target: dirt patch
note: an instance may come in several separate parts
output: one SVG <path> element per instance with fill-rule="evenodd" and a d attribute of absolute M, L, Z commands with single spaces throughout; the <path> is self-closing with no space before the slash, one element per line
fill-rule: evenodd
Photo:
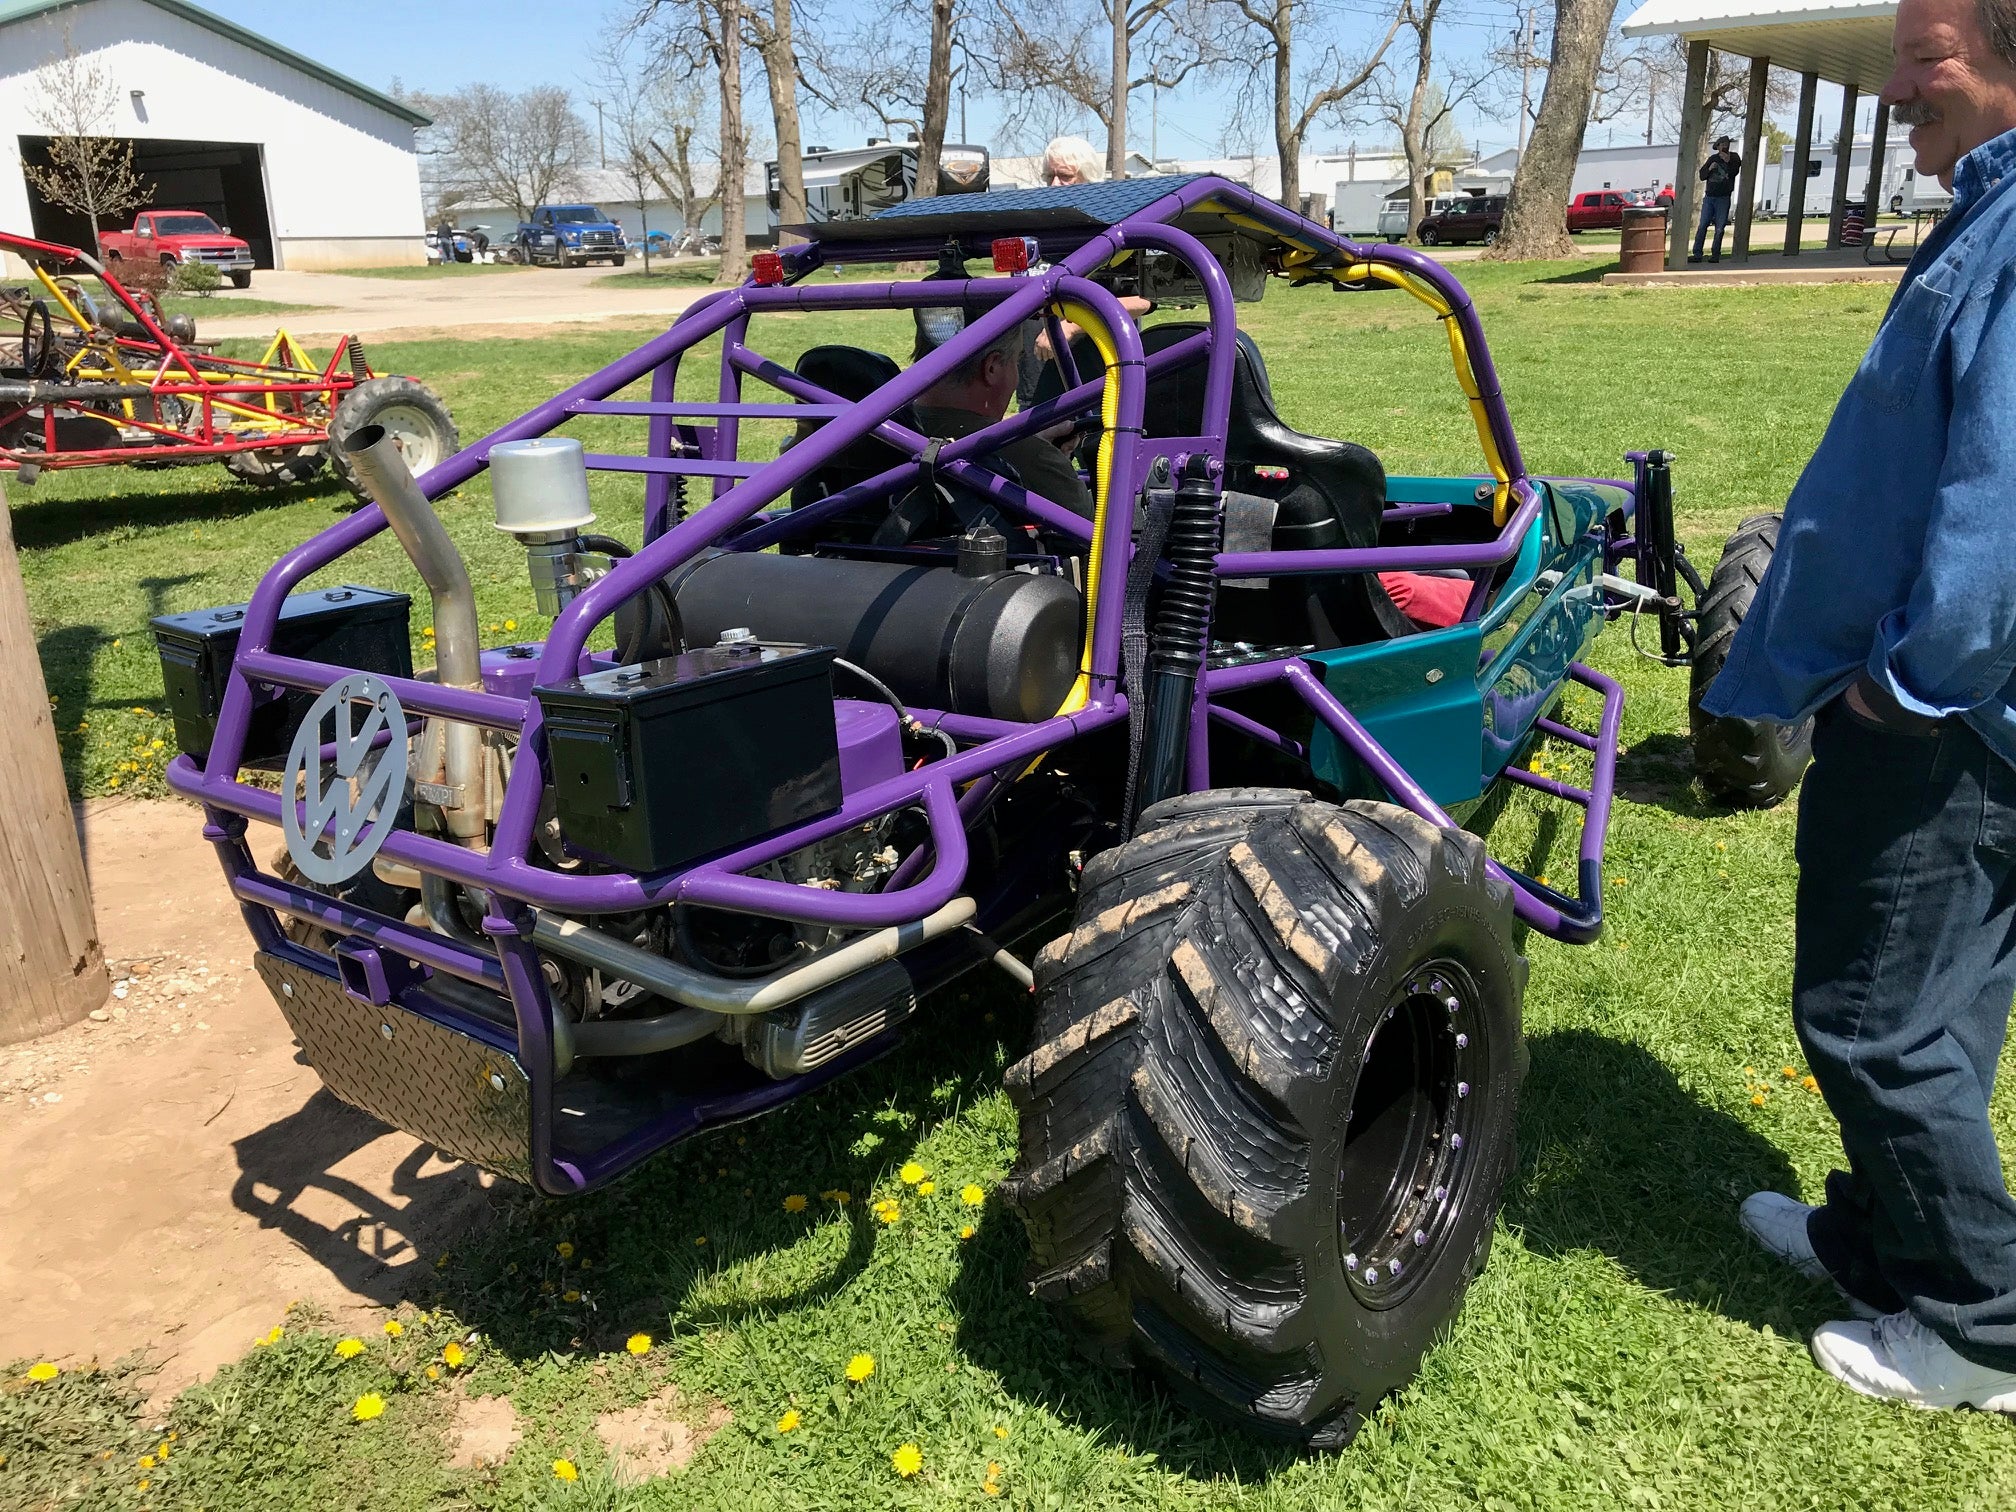
<path fill-rule="evenodd" d="M 252 942 L 201 831 L 201 812 L 182 801 L 105 800 L 86 804 L 82 827 L 100 937 L 124 995 L 109 998 L 97 1017 L 0 1053 L 0 1209 L 0 1362 L 22 1356 L 68 1363 L 147 1350 L 163 1365 L 153 1388 L 162 1397 L 238 1357 L 297 1300 L 314 1305 L 337 1327 L 370 1329 L 491 1205 L 490 1180 L 336 1101 L 299 1059 L 286 1022 L 251 968 Z"/>
<path fill-rule="evenodd" d="M 617 1480 L 634 1485 L 687 1465 L 701 1448 L 733 1419 L 726 1406 L 710 1403 L 702 1414 L 686 1403 L 676 1387 L 669 1385 L 652 1398 L 632 1408 L 603 1413 L 596 1421 L 595 1432 L 608 1454 Z"/>
<path fill-rule="evenodd" d="M 451 1429 L 453 1449 L 450 1467 L 461 1469 L 500 1465 L 507 1459 L 521 1436 L 516 1410 L 508 1398 L 485 1396 L 458 1400 Z"/>

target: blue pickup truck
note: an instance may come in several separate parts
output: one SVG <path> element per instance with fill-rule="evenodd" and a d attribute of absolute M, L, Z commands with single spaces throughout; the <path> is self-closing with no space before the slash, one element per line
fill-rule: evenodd
<path fill-rule="evenodd" d="M 619 268 L 625 263 L 626 239 L 623 229 L 593 205 L 539 205 L 528 220 L 519 224 L 516 239 L 517 261 L 555 266 L 574 266 L 605 260 Z"/>

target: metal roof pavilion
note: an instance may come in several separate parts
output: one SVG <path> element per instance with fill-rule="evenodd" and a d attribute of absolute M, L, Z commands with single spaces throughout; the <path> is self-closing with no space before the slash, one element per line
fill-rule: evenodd
<path fill-rule="evenodd" d="M 1800 73 L 1812 72 L 1831 82 L 1855 85 L 1863 94 L 1879 92 L 1892 68 L 1891 38 L 1897 0 L 1790 0 L 1771 6 L 1756 0 L 1648 0 L 1626 19 L 1621 30 L 1628 37 L 1675 35 L 1706 43 L 1717 51 L 1753 58 L 1767 57 L 1773 66 Z"/>

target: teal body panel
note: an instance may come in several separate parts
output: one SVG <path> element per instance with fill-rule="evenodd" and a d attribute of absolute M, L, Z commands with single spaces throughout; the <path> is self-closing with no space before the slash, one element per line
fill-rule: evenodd
<path fill-rule="evenodd" d="M 1392 640 L 1313 653 L 1308 658 L 1328 688 L 1392 757 L 1444 808 L 1473 802 L 1530 743 L 1533 725 L 1559 698 L 1569 670 L 1601 626 L 1602 519 L 1616 503 L 1611 490 L 1576 482 L 1541 483 L 1544 507 L 1481 620 Z M 1312 738 L 1311 764 L 1316 775 L 1349 796 L 1385 796 L 1337 737 L 1319 724 Z M 1388 497 L 1392 503 L 1442 502 L 1473 508 L 1479 479 L 1389 478 Z"/>

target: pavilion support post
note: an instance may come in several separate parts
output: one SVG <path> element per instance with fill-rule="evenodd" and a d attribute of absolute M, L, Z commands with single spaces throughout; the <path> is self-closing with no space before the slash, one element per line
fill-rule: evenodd
<path fill-rule="evenodd" d="M 1676 188 L 1672 222 L 1669 226 L 1668 269 L 1684 265 L 1698 216 L 1703 137 L 1708 126 L 1708 114 L 1704 97 L 1710 46 L 1704 41 L 1688 42 L 1686 77 L 1682 105 Z"/>
<path fill-rule="evenodd" d="M 1840 129 L 1837 137 L 1831 205 L 1828 223 L 1827 248 L 1834 251 L 1840 248 L 1849 187 L 1854 139 L 1854 123 L 1858 97 L 1857 85 L 1850 83 L 1843 86 Z"/>
<path fill-rule="evenodd" d="M 1806 172 L 1811 156 L 1816 94 L 1819 77 L 1817 72 L 1807 72 L 1802 75 L 1793 153 L 1792 174 L 1787 194 L 1784 256 L 1795 256 L 1800 252 L 1806 194 Z"/>
<path fill-rule="evenodd" d="M 1870 159 L 1865 191 L 1865 237 L 1873 237 L 1878 214 L 1887 208 L 1883 202 L 1883 193 L 1887 151 L 1887 130 L 1889 122 L 1889 111 L 1879 97 L 1874 114 Z"/>
<path fill-rule="evenodd" d="M 0 827 L 0 1046 L 43 1035 L 86 1016 L 106 1000 L 109 983 L 72 807 L 65 786 L 58 741 L 4 493 L 0 489 L 0 788 L 7 810 Z"/>
<path fill-rule="evenodd" d="M 1733 260 L 1743 262 L 1749 254 L 1758 185 L 1761 181 L 1761 165 L 1758 160 L 1762 127 L 1767 106 L 1769 59 L 1761 56 L 1751 59 L 1742 150 L 1743 171 L 1738 184 L 1733 252 Z"/>

